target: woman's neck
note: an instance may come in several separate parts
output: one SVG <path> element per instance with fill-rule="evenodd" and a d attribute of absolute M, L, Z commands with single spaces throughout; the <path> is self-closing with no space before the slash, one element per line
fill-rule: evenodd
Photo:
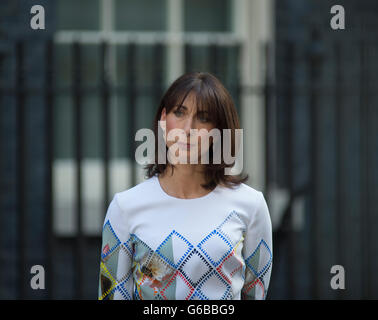
<path fill-rule="evenodd" d="M 172 168 L 169 164 L 166 168 L 165 172 L 159 176 L 159 181 L 161 186 L 166 193 L 174 197 L 186 199 L 196 198 L 204 196 L 210 192 L 211 192 L 200 185 L 205 184 L 204 171 L 204 167 L 200 165 L 188 165 L 182 164 L 180 165 L 175 165 L 174 169 L 172 174 Z"/>

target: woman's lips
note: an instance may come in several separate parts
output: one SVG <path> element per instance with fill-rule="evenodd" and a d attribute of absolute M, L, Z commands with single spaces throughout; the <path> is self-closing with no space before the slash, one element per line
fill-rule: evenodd
<path fill-rule="evenodd" d="M 188 143 L 177 142 L 177 143 L 180 147 L 189 149 L 194 145 L 192 145 Z"/>

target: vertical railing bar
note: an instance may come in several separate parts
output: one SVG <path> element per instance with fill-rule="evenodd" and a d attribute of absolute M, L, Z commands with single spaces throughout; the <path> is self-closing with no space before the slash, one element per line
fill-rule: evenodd
<path fill-rule="evenodd" d="M 153 77 L 154 81 L 153 86 L 153 92 L 152 90 L 153 97 L 152 114 L 155 113 L 161 101 L 163 93 L 163 88 L 164 78 L 163 74 L 164 58 L 163 56 L 164 48 L 162 43 L 156 43 L 154 46 L 154 64 L 153 73 L 154 71 Z M 155 128 L 156 123 L 151 123 L 151 129 Z M 156 145 L 154 146 L 157 148 L 160 146 Z M 159 161 L 156 158 L 155 161 Z"/>
<path fill-rule="evenodd" d="M 335 84 L 336 88 L 335 97 L 336 110 L 335 115 L 336 126 L 335 130 L 336 134 L 336 161 L 335 159 L 336 167 L 336 212 L 335 216 L 336 234 L 336 244 L 337 260 L 339 264 L 344 265 L 345 258 L 344 257 L 343 251 L 344 225 L 344 221 L 342 212 L 343 208 L 342 194 L 341 190 L 343 187 L 343 171 L 342 150 L 343 124 L 342 117 L 343 113 L 342 108 L 343 103 L 342 84 L 342 72 L 341 63 L 342 59 L 341 52 L 341 44 L 339 42 L 335 44 L 335 60 L 336 73 Z M 337 295 L 338 299 L 341 299 L 342 293 L 343 290 L 337 290 Z"/>
<path fill-rule="evenodd" d="M 371 102 L 372 76 L 370 69 L 366 68 L 367 85 L 366 86 L 366 119 L 367 124 L 366 131 L 366 185 L 367 221 L 366 240 L 367 245 L 366 250 L 368 262 L 367 263 L 367 299 L 373 297 L 373 282 L 375 270 L 372 267 L 372 260 L 370 254 L 373 250 L 372 241 L 373 241 L 371 225 L 372 227 L 372 212 L 372 191 L 376 184 L 372 184 L 371 182 L 374 177 L 369 171 L 376 164 L 372 162 L 373 156 L 373 144 L 374 140 L 373 125 L 373 112 L 374 108 Z M 372 46 L 371 42 L 365 41 L 366 55 L 366 66 L 372 64 L 371 54 Z"/>
<path fill-rule="evenodd" d="M 46 44 L 46 49 L 45 53 L 46 57 L 45 88 L 45 113 L 46 125 L 45 129 L 46 131 L 45 135 L 46 143 L 46 179 L 45 183 L 46 189 L 46 219 L 47 237 L 46 277 L 46 283 L 47 295 L 49 299 L 52 299 L 54 287 L 54 274 L 53 257 L 54 245 L 53 222 L 53 198 L 54 200 L 52 178 L 53 180 L 53 151 L 54 135 L 53 124 L 54 118 L 53 107 L 54 109 L 53 100 L 54 91 L 53 79 L 54 81 L 53 75 L 54 51 L 52 38 L 49 38 Z"/>
<path fill-rule="evenodd" d="M 76 139 L 74 151 L 75 155 L 76 171 L 76 191 L 77 195 L 76 200 L 76 248 L 75 252 L 76 270 L 75 287 L 77 299 L 81 299 L 83 296 L 83 268 L 82 259 L 84 251 L 84 239 L 82 231 L 82 172 L 81 168 L 82 162 L 82 144 L 81 125 L 82 119 L 81 112 L 82 114 L 81 87 L 81 73 L 80 69 L 81 65 L 81 50 L 79 42 L 75 42 L 73 45 L 73 57 L 74 63 L 73 74 L 73 78 L 74 120 L 74 136 Z"/>
<path fill-rule="evenodd" d="M 242 46 L 241 44 L 237 44 L 234 48 L 236 51 L 236 73 L 237 71 L 236 80 L 236 84 L 235 93 L 237 101 L 237 105 L 236 105 L 239 115 L 239 119 L 243 119 L 243 115 L 242 112 L 243 108 L 241 107 L 243 90 L 242 85 L 242 63 L 239 62 L 243 61 L 241 59 Z"/>
<path fill-rule="evenodd" d="M 272 170 L 273 166 L 271 149 L 272 147 L 271 139 L 273 138 L 272 131 L 272 108 L 271 100 L 272 90 L 272 84 L 270 64 L 271 54 L 271 46 L 269 42 L 265 42 L 267 43 L 262 44 L 263 48 L 264 60 L 265 67 L 264 74 L 264 93 L 265 115 L 265 171 L 265 182 L 266 190 L 270 190 L 270 185 L 272 181 Z"/>
<path fill-rule="evenodd" d="M 316 119 L 317 115 L 316 108 L 316 97 L 314 81 L 315 81 L 314 72 L 315 67 L 313 60 L 310 61 L 311 75 L 310 99 L 311 127 L 311 132 L 310 136 L 311 142 L 311 190 L 312 206 L 310 224 L 310 236 L 311 240 L 310 249 L 310 265 L 311 287 L 311 295 L 312 299 L 317 299 L 317 273 L 318 269 L 317 256 L 317 241 L 316 237 L 317 233 L 316 219 L 317 207 L 316 181 L 317 177 L 316 146 L 317 138 L 317 123 Z"/>
<path fill-rule="evenodd" d="M 271 178 L 270 176 L 271 172 L 270 168 L 271 168 L 270 164 L 271 160 L 270 145 L 270 140 L 271 134 L 270 127 L 271 123 L 270 118 L 271 113 L 270 112 L 270 77 L 268 69 L 269 67 L 270 56 L 269 58 L 270 50 L 269 43 L 267 42 L 262 44 L 264 57 L 264 63 L 265 67 L 264 72 L 264 91 L 263 89 L 264 95 L 264 111 L 265 127 L 264 125 L 265 133 L 264 132 L 265 140 L 265 188 L 267 192 L 270 188 Z"/>
<path fill-rule="evenodd" d="M 103 212 L 106 214 L 109 203 L 109 169 L 110 147 L 110 142 L 109 105 L 110 94 L 109 93 L 109 71 L 108 58 L 109 48 L 107 42 L 102 42 L 100 50 L 101 50 L 101 77 L 102 111 L 102 116 L 103 140 L 103 167 L 104 189 L 104 205 Z"/>
<path fill-rule="evenodd" d="M 367 242 L 369 246 L 367 249 L 368 254 L 374 251 L 372 243 L 374 243 L 374 229 L 373 225 L 375 208 L 374 199 L 374 191 L 377 187 L 377 176 L 374 176 L 373 169 L 376 165 L 374 161 L 374 155 L 377 149 L 374 148 L 377 136 L 374 130 L 377 126 L 376 118 L 374 118 L 375 114 L 376 106 L 374 106 L 374 98 L 372 97 L 374 85 L 372 85 L 373 81 L 373 76 L 370 69 L 368 69 L 367 102 L 367 113 L 369 122 L 367 132 L 367 159 L 366 163 L 367 167 L 367 188 L 368 192 L 367 197 L 367 210 L 369 221 L 368 237 Z M 369 255 L 368 274 L 368 298 L 371 299 L 374 295 L 374 280 L 375 274 L 374 261 Z M 369 41 L 366 45 L 367 47 L 367 65 L 372 65 L 374 60 L 372 53 L 374 52 L 376 44 Z"/>
<path fill-rule="evenodd" d="M 215 43 L 211 43 L 208 47 L 208 63 L 210 71 L 213 74 L 217 77 L 219 77 L 218 71 L 219 61 L 219 53 L 220 47 L 218 47 Z"/>
<path fill-rule="evenodd" d="M 127 97 L 126 99 L 128 107 L 128 112 L 126 112 L 126 116 L 128 123 L 129 132 L 126 133 L 129 138 L 129 158 L 131 177 L 131 186 L 134 186 L 136 183 L 136 168 L 134 156 L 135 148 L 135 132 L 136 127 L 135 123 L 137 119 L 136 118 L 136 72 L 135 74 L 136 66 L 135 67 L 136 59 L 136 47 L 135 43 L 129 43 L 127 46 L 127 62 L 126 66 L 127 70 L 126 74 L 127 80 Z"/>
<path fill-rule="evenodd" d="M 319 291 L 319 281 L 318 272 L 319 268 L 318 257 L 318 234 L 319 230 L 317 218 L 318 208 L 318 202 L 317 204 L 319 190 L 317 181 L 319 175 L 317 158 L 318 130 L 318 98 L 319 78 L 321 67 L 321 54 L 319 47 L 319 35 L 317 30 L 312 31 L 311 39 L 313 47 L 313 51 L 310 55 L 310 82 L 311 80 L 310 89 L 310 107 L 311 129 L 310 128 L 311 150 L 310 152 L 311 156 L 311 180 L 310 184 L 312 208 L 310 218 L 310 264 L 311 286 L 311 291 L 312 299 L 318 299 Z"/>
<path fill-rule="evenodd" d="M 26 294 L 26 252 L 25 254 L 26 241 L 25 217 L 26 211 L 26 175 L 25 164 L 27 163 L 25 146 L 26 148 L 25 139 L 25 81 L 24 76 L 25 68 L 24 61 L 25 63 L 24 54 L 24 44 L 23 40 L 18 40 L 16 44 L 16 92 L 17 98 L 16 102 L 17 144 L 17 191 L 18 199 L 17 203 L 18 209 L 18 252 L 19 256 L 18 265 L 18 269 L 19 281 L 18 286 L 20 299 L 24 299 Z"/>
<path fill-rule="evenodd" d="M 193 71 L 192 68 L 193 64 L 192 57 L 192 48 L 190 43 L 185 43 L 184 47 L 185 55 L 185 73 Z"/>
<path fill-rule="evenodd" d="M 156 104 L 156 106 L 158 105 L 162 96 L 163 90 L 163 46 L 161 43 L 157 43 L 154 47 L 154 58 L 155 62 L 154 77 L 154 96 L 155 96 L 154 100 Z"/>
<path fill-rule="evenodd" d="M 293 126 L 294 124 L 293 119 L 294 115 L 293 108 L 293 90 L 295 51 L 295 44 L 290 40 L 286 45 L 286 90 L 287 94 L 285 98 L 287 110 L 287 139 L 286 137 L 287 145 L 286 161 L 287 163 L 287 181 L 290 197 L 290 203 L 287 209 L 288 211 L 288 218 L 289 224 L 288 233 L 289 231 L 288 240 L 288 289 L 289 299 L 294 299 L 295 286 L 294 277 L 295 273 L 294 266 L 295 268 L 294 257 L 295 259 L 294 248 L 295 236 L 292 221 L 292 199 L 294 191 L 293 182 L 293 144 L 294 134 Z"/>
<path fill-rule="evenodd" d="M 368 261 L 370 252 L 368 238 L 369 223 L 368 206 L 367 207 L 369 189 L 367 185 L 368 170 L 368 159 L 367 155 L 368 151 L 368 116 L 367 111 L 368 107 L 367 94 L 368 80 L 366 64 L 366 43 L 362 39 L 359 44 L 360 68 L 360 100 L 359 117 L 360 151 L 359 171 L 360 177 L 360 207 L 361 227 L 360 225 L 361 241 L 362 265 L 360 269 L 362 290 L 362 299 L 367 299 L 369 296 L 369 274 L 368 269 L 369 264 Z"/>
<path fill-rule="evenodd" d="M 270 166 L 270 177 L 271 181 L 277 182 L 277 145 L 277 127 L 278 129 L 277 120 L 278 111 L 277 106 L 277 89 L 275 75 L 275 62 L 274 58 L 275 54 L 275 46 L 274 42 L 269 42 L 268 45 L 269 45 L 268 60 L 268 67 L 267 71 L 269 76 L 269 82 L 268 80 L 269 87 L 268 98 L 269 96 L 270 114 L 270 118 L 271 138 L 269 143 L 270 145 L 270 163 L 267 164 Z"/>

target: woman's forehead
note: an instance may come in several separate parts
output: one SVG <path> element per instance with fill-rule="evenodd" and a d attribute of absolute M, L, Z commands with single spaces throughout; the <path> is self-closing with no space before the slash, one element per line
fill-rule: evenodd
<path fill-rule="evenodd" d="M 176 106 L 179 106 L 186 110 L 195 112 L 204 111 L 208 111 L 209 106 L 205 103 L 203 103 L 202 99 L 198 98 L 196 94 L 192 92 L 191 92 L 185 97 L 184 101 L 182 97 L 176 102 Z"/>

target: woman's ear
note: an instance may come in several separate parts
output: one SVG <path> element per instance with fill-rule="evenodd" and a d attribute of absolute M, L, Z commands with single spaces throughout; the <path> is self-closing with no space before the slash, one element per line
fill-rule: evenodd
<path fill-rule="evenodd" d="M 165 121 L 166 119 L 166 109 L 165 106 L 162 110 L 161 114 L 160 121 Z"/>

